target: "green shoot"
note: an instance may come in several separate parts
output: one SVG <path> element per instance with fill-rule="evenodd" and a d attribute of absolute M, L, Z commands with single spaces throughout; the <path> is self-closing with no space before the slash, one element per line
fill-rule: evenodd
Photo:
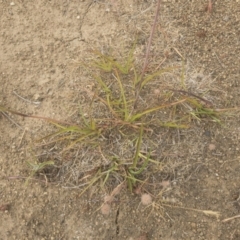
<path fill-rule="evenodd" d="M 30 167 L 31 173 L 30 175 L 26 180 L 25 184 L 27 185 L 30 179 L 37 173 L 41 171 L 49 166 L 53 166 L 54 164 L 54 162 L 52 161 L 45 161 L 41 163 L 36 163 L 27 161 L 28 166 Z"/>
<path fill-rule="evenodd" d="M 180 66 L 165 68 L 147 75 L 141 73 L 133 63 L 133 48 L 129 54 L 124 64 L 120 63 L 113 57 L 104 55 L 96 50 L 97 59 L 88 64 L 82 64 L 90 69 L 89 74 L 93 73 L 92 68 L 98 69 L 92 75 L 96 82 L 98 87 L 90 102 L 88 117 L 85 116 L 80 107 L 80 125 L 65 125 L 58 121 L 50 121 L 59 130 L 43 138 L 52 138 L 51 143 L 59 143 L 63 148 L 62 152 L 66 152 L 80 146 L 89 148 L 96 152 L 96 147 L 107 152 L 101 153 L 103 160 L 111 161 L 106 165 L 95 166 L 98 170 L 82 178 L 84 188 L 82 194 L 95 184 L 99 184 L 103 188 L 114 178 L 120 179 L 127 182 L 129 190 L 132 191 L 136 184 L 142 182 L 141 178 L 144 177 L 144 171 L 150 166 L 155 165 L 159 165 L 159 162 L 151 157 L 150 150 L 145 154 L 141 153 L 141 147 L 144 141 L 149 139 L 148 133 L 163 128 L 172 128 L 180 129 L 189 128 L 192 118 L 200 120 L 204 117 L 208 117 L 215 121 L 220 122 L 219 118 L 220 112 L 205 106 L 203 102 L 208 102 L 203 98 L 182 90 L 168 89 L 169 91 L 161 95 L 161 102 L 157 101 L 149 104 L 136 107 L 135 104 L 141 96 L 142 92 L 153 85 L 157 85 L 159 80 L 158 77 L 169 72 L 173 71 Z M 112 136 L 116 133 L 120 139 L 128 139 L 131 143 L 135 142 L 133 156 L 124 159 L 124 155 L 118 156 L 118 154 L 111 155 L 115 147 L 108 143 L 108 135 L 110 131 Z M 104 111 L 104 118 L 99 118 L 95 111 L 96 107 L 100 112 Z M 182 66 L 181 84 L 185 87 L 184 75 L 183 74 L 184 69 Z M 111 147 L 111 154 L 107 151 Z M 184 96 L 179 96 L 180 92 Z M 36 172 L 40 169 L 36 167 Z"/>

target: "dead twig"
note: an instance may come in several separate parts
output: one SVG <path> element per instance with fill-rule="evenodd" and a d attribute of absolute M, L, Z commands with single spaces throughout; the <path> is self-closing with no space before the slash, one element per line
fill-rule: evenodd
<path fill-rule="evenodd" d="M 18 148 L 20 148 L 22 141 L 26 131 L 26 129 L 24 129 L 24 130 L 19 143 Z"/>
<path fill-rule="evenodd" d="M 213 105 L 213 103 L 199 96 L 187 91 L 182 90 L 168 89 L 169 90 L 175 92 L 177 92 L 192 96 L 202 101 L 211 106 Z"/>
<path fill-rule="evenodd" d="M 4 108 L 2 106 L 2 110 L 0 105 L 0 113 L 1 113 L 11 121 L 18 126 L 23 129 L 23 128 L 8 117 L 6 113 L 7 112 L 20 116 L 24 117 L 40 119 L 50 122 L 55 123 L 70 125 L 72 125 L 72 124 L 67 122 L 61 121 L 54 119 L 46 117 L 39 116 L 33 115 L 29 115 L 15 111 L 10 109 Z"/>
<path fill-rule="evenodd" d="M 239 218 L 240 218 L 240 215 L 238 215 L 228 218 L 225 219 L 221 221 L 224 222 L 222 223 L 227 222 L 234 219 Z"/>
<path fill-rule="evenodd" d="M 11 118 L 4 112 L 2 110 L 0 113 L 5 116 L 8 120 L 23 130 L 23 128 Z"/>
<path fill-rule="evenodd" d="M 42 102 L 37 102 L 31 101 L 25 98 L 24 98 L 21 96 L 15 91 L 12 92 L 18 97 L 24 101 L 25 101 L 32 104 L 38 105 Z"/>

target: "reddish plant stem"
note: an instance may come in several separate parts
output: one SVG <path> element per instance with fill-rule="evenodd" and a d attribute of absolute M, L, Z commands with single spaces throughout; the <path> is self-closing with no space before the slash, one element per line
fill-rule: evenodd
<path fill-rule="evenodd" d="M 145 73 L 149 62 L 149 57 L 151 45 L 152 43 L 153 35 L 155 31 L 157 21 L 159 13 L 160 8 L 161 0 L 158 0 L 158 2 L 155 16 L 153 24 L 150 35 L 147 47 L 146 52 L 145 58 L 142 70 L 140 78 L 137 84 L 136 89 L 135 99 L 134 108 L 136 108 L 137 103 L 142 85 L 144 73 Z"/>
<path fill-rule="evenodd" d="M 139 83 L 140 87 L 143 79 L 143 77 L 145 72 L 148 64 L 150 51 L 151 46 L 153 37 L 155 30 L 158 17 L 159 13 L 161 0 L 158 0 L 158 3 L 156 12 L 153 25 L 151 31 L 151 32 L 148 43 L 146 51 L 145 60 L 143 66 L 142 72 L 140 78 Z"/>
<path fill-rule="evenodd" d="M 150 36 L 148 42 L 146 53 L 145 60 L 144 62 L 141 76 L 140 81 L 140 83 L 142 79 L 145 72 L 147 68 L 149 58 L 150 50 L 152 43 L 153 35 L 155 31 L 157 23 L 157 21 L 159 13 L 160 6 L 161 0 L 158 0 L 158 3 L 156 12 L 152 28 Z"/>
<path fill-rule="evenodd" d="M 33 118 L 45 120 L 49 122 L 57 123 L 61 124 L 72 125 L 72 124 L 67 122 L 61 121 L 46 117 L 31 115 L 29 115 L 22 113 L 9 109 L 2 109 L 4 110 L 0 111 L 0 113 L 3 112 L 1 113 L 7 112 L 17 115 L 24 117 L 31 118 Z"/>

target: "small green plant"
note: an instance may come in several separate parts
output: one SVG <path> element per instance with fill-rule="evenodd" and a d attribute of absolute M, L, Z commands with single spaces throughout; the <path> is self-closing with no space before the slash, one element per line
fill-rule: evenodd
<path fill-rule="evenodd" d="M 129 52 L 125 60 L 122 61 L 111 55 L 106 55 L 96 50 L 93 53 L 93 58 L 88 61 L 84 61 L 80 63 L 88 72 L 97 85 L 97 87 L 94 91 L 85 89 L 90 99 L 90 103 L 84 115 L 84 110 L 80 111 L 80 122 L 78 125 L 74 124 L 68 124 L 48 118 L 18 114 L 25 117 L 31 117 L 43 119 L 53 124 L 59 130 L 41 139 L 42 140 L 50 139 L 47 144 L 58 144 L 64 159 L 68 153 L 75 154 L 75 163 L 78 158 L 78 153 L 87 149 L 95 158 L 91 157 L 91 170 L 82 169 L 81 163 L 76 180 L 79 186 L 85 186 L 82 193 L 98 182 L 102 188 L 109 182 L 127 182 L 128 188 L 132 191 L 134 187 L 146 177 L 146 171 L 150 165 L 161 165 L 158 160 L 155 160 L 152 153 L 157 146 L 151 138 L 151 133 L 160 132 L 162 128 L 186 128 L 190 127 L 193 121 L 200 121 L 204 117 L 209 118 L 219 123 L 219 113 L 207 105 L 207 101 L 202 97 L 186 91 L 186 85 L 184 79 L 184 61 L 181 65 L 163 68 L 159 70 L 152 70 L 148 63 L 153 36 L 157 23 L 160 6 L 160 1 L 158 1 L 156 13 L 146 49 L 143 67 L 139 68 L 134 61 L 135 42 Z M 156 96 L 147 94 L 154 91 L 154 85 L 158 85 L 164 75 L 172 72 L 179 68 L 182 69 L 179 78 L 179 86 L 185 90 L 168 88 L 168 84 L 161 90 L 160 99 Z M 41 170 L 45 167 L 54 164 L 50 161 L 39 164 L 29 164 L 32 168 L 33 174 Z M 126 139 L 129 143 L 123 148 Z M 83 160 L 88 163 L 88 158 Z"/>
<path fill-rule="evenodd" d="M 126 182 L 130 192 L 144 177 L 145 171 L 148 167 L 149 163 L 154 164 L 160 164 L 151 155 L 150 147 L 143 155 L 142 148 L 149 139 L 150 134 L 155 131 L 161 131 L 161 127 L 168 128 L 188 128 L 194 120 L 201 121 L 202 118 L 209 118 L 216 122 L 220 122 L 219 113 L 212 108 L 206 106 L 205 99 L 182 90 L 176 90 L 166 89 L 161 101 L 149 101 L 149 104 L 141 104 L 140 99 L 145 97 L 147 91 L 152 91 L 151 84 L 155 83 L 161 76 L 175 70 L 181 66 L 165 68 L 155 72 L 144 74 L 135 66 L 133 55 L 135 45 L 131 50 L 125 62 L 121 63 L 113 57 L 104 55 L 97 51 L 94 51 L 94 58 L 89 62 L 83 62 L 82 64 L 96 82 L 97 87 L 92 95 L 87 116 L 79 105 L 80 124 L 76 125 L 68 124 L 48 118 L 34 116 L 30 116 L 9 110 L 10 113 L 15 113 L 22 116 L 38 118 L 46 120 L 54 125 L 59 130 L 39 140 L 51 139 L 47 144 L 59 144 L 61 149 L 61 153 L 67 154 L 75 149 L 91 148 L 93 152 L 97 149 L 103 149 L 103 158 L 107 159 L 108 164 L 92 166 L 94 170 L 86 177 L 82 178 L 84 189 L 82 193 L 94 184 L 99 182 L 103 188 L 111 178 L 116 178 Z M 131 157 L 120 156 L 118 153 L 113 154 L 107 150 L 117 148 L 109 145 L 105 140 L 109 132 L 117 138 L 128 139 L 134 147 Z M 28 163 L 32 170 L 30 178 L 35 174 L 46 167 L 55 164 L 51 161 L 47 161 L 40 163 Z M 100 117 L 96 113 L 96 109 L 105 115 Z M 6 112 L 5 108 L 1 107 L 0 112 Z M 180 81 L 183 82 L 182 75 Z"/>
<path fill-rule="evenodd" d="M 36 162 L 33 162 L 27 161 L 27 163 L 29 167 L 31 172 L 29 176 L 26 180 L 25 184 L 27 185 L 29 181 L 35 174 L 40 172 L 49 166 L 53 166 L 54 164 L 54 162 L 52 161 L 45 161 L 40 163 Z"/>
<path fill-rule="evenodd" d="M 96 82 L 97 87 L 93 93 L 88 95 L 92 97 L 88 109 L 88 114 L 84 114 L 82 109 L 80 112 L 80 124 L 66 126 L 57 122 L 53 123 L 59 130 L 44 138 L 52 138 L 51 143 L 60 143 L 62 146 L 62 152 L 74 151 L 74 149 L 83 149 L 89 147 L 94 151 L 97 149 L 103 149 L 102 157 L 109 163 L 93 167 L 94 171 L 86 177 L 82 177 L 84 189 L 82 193 L 98 182 L 103 187 L 114 178 L 120 179 L 126 182 L 129 189 L 131 192 L 137 184 L 141 182 L 149 163 L 158 165 L 160 163 L 153 159 L 149 148 L 143 155 L 142 151 L 143 143 L 149 139 L 149 135 L 154 131 L 161 131 L 161 127 L 174 128 L 188 128 L 194 120 L 200 121 L 204 116 L 220 123 L 219 113 L 210 107 L 206 107 L 205 99 L 181 90 L 175 91 L 167 88 L 165 96 L 159 104 L 159 101 L 150 101 L 150 106 L 143 106 L 140 102 L 140 98 L 143 98 L 146 91 L 151 88 L 151 84 L 164 74 L 175 70 L 179 66 L 162 69 L 156 72 L 141 75 L 134 64 L 133 50 L 132 48 L 125 62 L 121 63 L 111 56 L 106 56 L 97 51 L 94 51 L 95 57 L 92 61 L 82 63 L 85 69 L 89 69 L 89 73 Z M 115 149 L 105 141 L 109 132 L 117 138 L 127 139 L 131 142 L 135 149 L 131 157 L 124 157 L 117 154 L 111 155 L 108 150 L 110 148 Z M 104 114 L 99 117 L 96 110 Z M 165 115 L 170 116 L 166 119 Z"/>

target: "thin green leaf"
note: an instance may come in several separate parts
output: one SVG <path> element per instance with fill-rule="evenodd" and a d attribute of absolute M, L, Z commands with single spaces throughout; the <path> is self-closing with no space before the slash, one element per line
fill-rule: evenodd
<path fill-rule="evenodd" d="M 143 131 L 143 125 L 141 125 L 139 136 L 137 140 L 137 144 L 135 154 L 134 156 L 132 168 L 134 169 L 136 168 L 139 157 L 140 149 L 142 141 Z"/>
<path fill-rule="evenodd" d="M 27 161 L 27 163 L 31 168 L 31 170 L 35 172 L 39 171 L 43 169 L 47 166 L 52 165 L 54 165 L 54 162 L 52 161 L 47 161 L 40 163 L 34 163 Z"/>
<path fill-rule="evenodd" d="M 121 96 L 123 101 L 124 109 L 123 107 L 124 116 L 124 120 L 127 120 L 129 116 L 129 112 L 127 103 L 124 90 L 123 86 L 118 73 L 116 70 L 115 73 L 116 74 L 115 78 L 118 82 L 120 88 L 121 94 Z"/>
<path fill-rule="evenodd" d="M 186 101 L 188 99 L 186 98 L 180 100 L 179 101 L 168 104 L 162 105 L 152 108 L 146 110 L 140 113 L 133 115 L 130 120 L 132 122 L 142 117 L 143 116 L 155 111 L 168 107 L 170 107 L 181 103 Z"/>
<path fill-rule="evenodd" d="M 111 91 L 101 78 L 100 76 L 95 76 L 94 75 L 95 81 L 96 79 L 99 84 L 101 88 L 105 93 L 106 94 L 110 94 L 111 92 Z"/>
<path fill-rule="evenodd" d="M 162 69 L 156 72 L 151 75 L 150 75 L 143 79 L 142 84 L 141 82 L 141 86 L 140 90 L 141 89 L 150 81 L 154 78 L 166 72 L 169 72 L 179 67 L 170 67 L 168 68 Z"/>

